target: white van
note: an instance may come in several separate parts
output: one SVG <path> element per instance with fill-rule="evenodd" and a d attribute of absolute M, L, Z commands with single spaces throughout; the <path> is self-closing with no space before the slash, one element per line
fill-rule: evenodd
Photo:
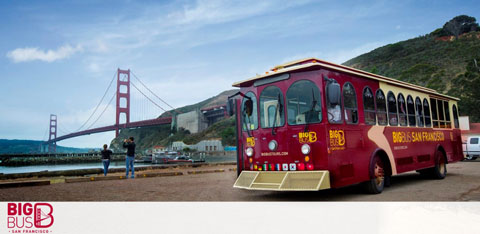
<path fill-rule="evenodd" d="M 478 158 L 476 157 L 480 157 L 480 136 L 470 136 L 468 138 L 464 153 L 466 154 L 466 159 L 470 160 L 474 160 Z"/>

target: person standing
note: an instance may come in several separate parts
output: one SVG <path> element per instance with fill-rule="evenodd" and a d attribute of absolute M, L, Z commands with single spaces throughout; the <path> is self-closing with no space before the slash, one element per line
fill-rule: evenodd
<path fill-rule="evenodd" d="M 126 178 L 128 178 L 129 170 L 130 167 L 131 169 L 131 177 L 133 180 L 134 176 L 134 168 L 135 150 L 135 146 L 134 139 L 133 137 L 129 137 L 129 139 L 125 139 L 123 145 L 124 148 L 127 148 L 126 161 Z"/>
<path fill-rule="evenodd" d="M 104 176 L 106 176 L 108 171 L 109 166 L 111 158 L 112 152 L 111 150 L 107 149 L 107 144 L 104 144 L 103 146 L 103 150 L 101 152 L 103 165 L 104 167 Z"/>

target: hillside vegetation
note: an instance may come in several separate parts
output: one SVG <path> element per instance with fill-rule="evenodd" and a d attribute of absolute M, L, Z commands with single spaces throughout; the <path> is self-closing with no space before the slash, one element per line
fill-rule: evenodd
<path fill-rule="evenodd" d="M 345 65 L 419 85 L 434 89 L 442 93 L 460 97 L 459 108 L 461 115 L 469 115 L 473 121 L 480 121 L 480 114 L 474 110 L 479 104 L 475 90 L 470 90 L 467 84 L 476 85 L 475 78 L 479 72 L 477 63 L 480 57 L 480 30 L 475 18 L 467 16 L 457 16 L 435 31 L 426 35 L 392 44 L 386 45 L 352 59 L 344 63 Z"/>
<path fill-rule="evenodd" d="M 0 139 L 0 154 L 27 154 L 40 153 L 41 146 L 44 142 L 43 141 L 29 140 L 14 140 Z M 84 153 L 88 152 L 94 149 L 84 148 L 80 148 L 64 147 L 57 144 L 56 151 L 58 153 Z"/>

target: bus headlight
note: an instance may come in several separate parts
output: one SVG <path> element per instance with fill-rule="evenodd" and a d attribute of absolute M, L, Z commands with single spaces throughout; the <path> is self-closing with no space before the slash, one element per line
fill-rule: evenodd
<path fill-rule="evenodd" d="M 301 150 L 304 155 L 306 155 L 310 153 L 311 149 L 309 145 L 308 144 L 304 144 L 303 146 L 302 144 Z"/>
<path fill-rule="evenodd" d="M 245 150 L 245 151 L 247 155 L 247 156 L 251 157 L 252 156 L 254 152 L 253 148 L 250 147 Z"/>
<path fill-rule="evenodd" d="M 278 143 L 274 140 L 273 140 L 269 142 L 268 147 L 271 151 L 275 151 L 277 149 L 278 145 Z"/>

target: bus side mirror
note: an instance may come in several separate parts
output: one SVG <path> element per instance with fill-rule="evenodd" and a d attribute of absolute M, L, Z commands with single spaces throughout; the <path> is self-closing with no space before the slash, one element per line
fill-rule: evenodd
<path fill-rule="evenodd" d="M 336 82 L 329 82 L 327 86 L 327 91 L 328 99 L 329 103 L 333 106 L 340 105 L 341 100 L 340 102 L 341 97 L 340 93 L 341 93 L 340 89 L 340 85 Z"/>
<path fill-rule="evenodd" d="M 227 112 L 229 116 L 233 116 L 235 112 L 235 106 L 234 99 L 228 99 L 227 102 Z"/>

